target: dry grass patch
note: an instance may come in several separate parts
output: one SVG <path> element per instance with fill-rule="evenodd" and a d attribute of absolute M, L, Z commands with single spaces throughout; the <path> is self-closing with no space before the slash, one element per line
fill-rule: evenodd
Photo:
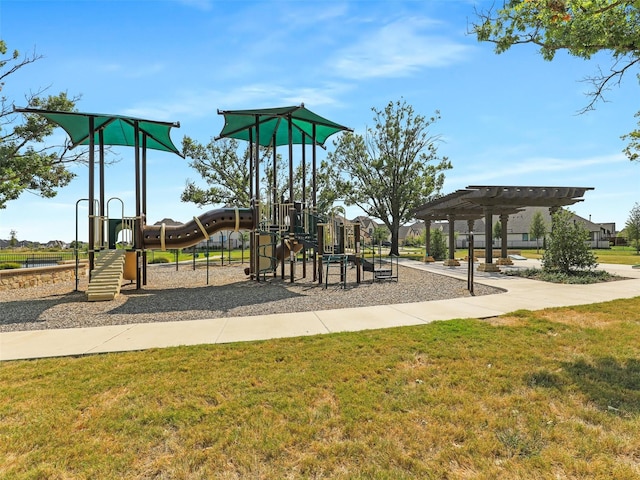
<path fill-rule="evenodd" d="M 546 311 L 540 317 L 551 322 L 566 324 L 566 325 L 587 328 L 603 329 L 610 328 L 624 321 L 616 316 L 608 313 L 593 313 L 587 316 L 585 316 L 583 312 L 571 311 Z"/>

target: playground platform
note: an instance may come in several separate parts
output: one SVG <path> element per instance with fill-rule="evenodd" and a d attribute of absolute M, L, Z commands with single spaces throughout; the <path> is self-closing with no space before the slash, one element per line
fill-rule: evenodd
<path fill-rule="evenodd" d="M 431 322 L 462 318 L 488 318 L 505 314 L 520 309 L 538 310 L 546 308 L 596 303 L 623 298 L 640 296 L 640 270 L 628 265 L 600 265 L 599 268 L 629 279 L 589 285 L 561 285 L 487 272 L 474 272 L 474 282 L 503 289 L 506 293 L 452 299 L 379 306 L 256 316 L 110 326 L 87 328 L 39 330 L 0 333 L 0 361 L 120 352 L 201 344 L 216 344 L 301 336 L 427 324 Z M 467 280 L 467 269 L 465 265 L 454 267 L 404 260 L 403 265 Z M 539 267 L 539 262 L 532 260 L 514 260 L 514 266 L 500 268 L 528 268 Z"/>

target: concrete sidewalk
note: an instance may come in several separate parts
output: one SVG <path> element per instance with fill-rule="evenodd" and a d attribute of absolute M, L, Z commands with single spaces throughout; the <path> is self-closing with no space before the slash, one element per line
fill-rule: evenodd
<path fill-rule="evenodd" d="M 537 310 L 549 307 L 567 306 L 602 302 L 622 298 L 631 298 L 640 295 L 640 270 L 627 265 L 601 265 L 598 267 L 630 279 L 589 285 L 560 285 L 491 273 L 474 272 L 474 282 L 504 289 L 506 293 L 434 301 L 308 312 L 199 320 L 69 329 L 58 329 L 0 333 L 0 361 L 128 351 L 186 345 L 226 343 L 321 334 L 424 324 L 434 321 L 461 318 L 488 318 L 521 309 Z M 441 264 L 425 264 L 413 261 L 402 261 L 404 265 L 467 280 L 467 266 L 446 267 Z M 520 260 L 512 267 L 500 268 L 524 268 L 539 267 L 539 262 L 532 260 Z"/>

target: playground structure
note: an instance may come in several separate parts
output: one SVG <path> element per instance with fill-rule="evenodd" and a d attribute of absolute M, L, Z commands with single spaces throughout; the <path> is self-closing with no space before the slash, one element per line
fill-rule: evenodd
<path fill-rule="evenodd" d="M 337 209 L 322 215 L 317 209 L 316 173 L 317 169 L 316 146 L 323 146 L 327 138 L 335 133 L 350 129 L 319 116 L 301 106 L 218 112 L 225 116 L 225 125 L 218 138 L 234 138 L 248 141 L 250 149 L 250 206 L 242 208 L 222 208 L 209 211 L 182 225 L 147 225 L 147 189 L 146 180 L 147 148 L 182 155 L 170 139 L 170 129 L 180 123 L 159 122 L 124 116 L 24 109 L 15 109 L 20 113 L 41 115 L 60 126 L 69 134 L 72 147 L 88 145 L 89 197 L 76 203 L 76 226 L 78 222 L 78 205 L 83 201 L 88 202 L 88 250 L 90 279 L 87 295 L 88 300 L 110 300 L 119 295 L 122 280 L 136 281 L 136 290 L 147 284 L 147 251 L 186 248 L 196 244 L 220 230 L 250 230 L 250 265 L 246 273 L 252 280 L 261 281 L 280 270 L 281 278 L 285 279 L 285 265 L 289 264 L 289 281 L 295 282 L 298 256 L 302 254 L 302 277 L 307 278 L 307 260 L 313 262 L 313 281 L 327 286 L 330 275 L 339 275 L 341 284 L 346 285 L 346 265 L 350 263 L 357 267 L 357 282 L 361 282 L 361 267 L 370 265 L 361 261 L 361 242 L 359 225 L 349 223 Z M 134 147 L 135 215 L 127 217 L 124 213 L 124 203 L 118 198 L 105 199 L 105 145 Z M 288 145 L 288 200 L 277 199 L 277 146 Z M 273 167 L 272 191 L 261 199 L 261 172 L 259 146 L 271 148 L 273 153 Z M 294 188 L 293 144 L 301 145 L 302 184 Z M 307 188 L 308 169 L 305 147 L 311 147 L 311 191 Z M 112 200 L 121 201 L 120 214 L 111 215 L 109 205 Z M 117 239 L 121 232 L 126 232 L 123 241 L 129 248 L 128 252 L 117 248 Z M 96 170 L 98 171 L 98 194 L 96 199 Z M 373 267 L 374 279 L 381 279 L 384 275 L 377 276 Z M 96 145 L 99 154 L 96 168 Z M 78 244 L 78 233 L 76 227 L 76 249 Z"/>
<path fill-rule="evenodd" d="M 146 286 L 146 258 L 148 250 L 164 250 L 187 248 L 207 239 L 217 231 L 228 230 L 252 229 L 254 224 L 251 209 L 230 208 L 214 209 L 199 216 L 186 223 L 178 225 L 151 225 L 141 224 L 142 231 L 140 235 L 135 235 L 136 218 L 122 215 L 111 218 L 107 207 L 107 216 L 97 216 L 93 221 L 96 231 L 93 236 L 96 242 L 95 251 L 97 255 L 87 292 L 88 299 L 92 301 L 114 299 L 119 293 L 122 280 L 141 281 Z M 117 241 L 122 231 L 121 242 L 132 248 L 127 250 L 117 248 Z M 143 262 L 137 261 L 141 253 Z"/>

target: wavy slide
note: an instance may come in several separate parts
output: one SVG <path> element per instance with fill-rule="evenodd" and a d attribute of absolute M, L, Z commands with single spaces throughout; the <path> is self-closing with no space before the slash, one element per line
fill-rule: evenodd
<path fill-rule="evenodd" d="M 223 230 L 234 230 L 245 229 L 249 230 L 254 228 L 252 208 L 224 208 L 209 211 L 184 224 L 178 225 L 144 225 L 143 230 L 143 243 L 145 249 L 161 249 L 159 250 L 186 248 L 194 245 L 207 238 L 215 232 Z"/>

